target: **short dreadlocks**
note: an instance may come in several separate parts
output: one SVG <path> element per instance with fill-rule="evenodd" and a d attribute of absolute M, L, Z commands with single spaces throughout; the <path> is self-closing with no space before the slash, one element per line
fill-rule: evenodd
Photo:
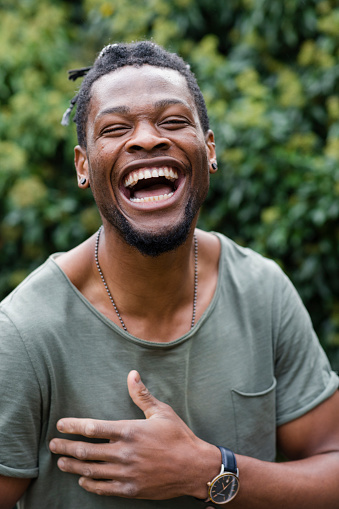
<path fill-rule="evenodd" d="M 183 59 L 176 54 L 167 52 L 165 49 L 150 41 L 140 41 L 142 42 L 128 43 L 110 44 L 104 47 L 95 61 L 93 66 L 75 70 L 69 71 L 69 79 L 75 80 L 79 77 L 85 76 L 78 93 L 71 101 L 70 106 L 66 111 L 63 117 L 62 124 L 67 126 L 73 106 L 77 105 L 77 110 L 73 120 L 76 124 L 78 141 L 81 146 L 86 147 L 86 127 L 91 96 L 91 88 L 94 82 L 102 76 L 125 66 L 131 66 L 140 67 L 143 65 L 151 65 L 156 67 L 173 69 L 179 72 L 186 80 L 188 88 L 191 93 L 196 105 L 202 129 L 206 133 L 209 128 L 209 121 L 205 102 L 202 94 L 195 77 L 191 71 L 189 65 L 185 63 Z"/>

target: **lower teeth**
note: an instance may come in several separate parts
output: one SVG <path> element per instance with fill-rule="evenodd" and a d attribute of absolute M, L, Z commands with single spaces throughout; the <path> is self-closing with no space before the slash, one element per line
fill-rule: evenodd
<path fill-rule="evenodd" d="M 172 191 L 171 193 L 157 196 L 152 196 L 141 198 L 137 198 L 131 197 L 130 200 L 134 202 L 150 202 L 161 201 L 170 198 L 174 194 Z"/>

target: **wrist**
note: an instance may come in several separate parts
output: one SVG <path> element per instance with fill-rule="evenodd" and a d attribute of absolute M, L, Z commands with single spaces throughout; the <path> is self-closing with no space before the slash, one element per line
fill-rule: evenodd
<path fill-rule="evenodd" d="M 220 473 L 221 461 L 221 452 L 217 446 L 205 442 L 199 453 L 199 458 L 195 458 L 196 472 L 195 480 L 191 495 L 198 499 L 206 500 L 208 493 L 208 482 Z"/>
<path fill-rule="evenodd" d="M 219 505 L 223 505 L 229 502 L 235 498 L 239 490 L 239 472 L 235 455 L 230 449 L 219 446 L 219 449 L 221 453 L 222 460 L 220 473 L 207 483 L 209 488 L 208 491 L 208 496 L 205 500 L 205 502 L 211 502 Z"/>

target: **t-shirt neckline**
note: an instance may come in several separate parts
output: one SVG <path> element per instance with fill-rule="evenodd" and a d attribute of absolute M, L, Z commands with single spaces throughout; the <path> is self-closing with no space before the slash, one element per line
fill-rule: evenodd
<path fill-rule="evenodd" d="M 63 253 L 53 253 L 48 259 L 63 277 L 71 290 L 82 302 L 99 320 L 119 334 L 129 340 L 134 342 L 151 348 L 154 347 L 169 348 L 179 344 L 188 339 L 201 328 L 205 321 L 211 314 L 214 308 L 221 290 L 221 283 L 223 278 L 224 268 L 224 254 L 225 246 L 223 240 L 223 236 L 217 232 L 209 232 L 218 237 L 220 244 L 220 253 L 218 265 L 218 275 L 217 284 L 212 298 L 209 304 L 203 314 L 193 327 L 183 335 L 176 339 L 169 342 L 157 342 L 149 341 L 139 338 L 124 330 L 103 314 L 79 291 L 66 274 L 56 262 L 56 258 Z"/>

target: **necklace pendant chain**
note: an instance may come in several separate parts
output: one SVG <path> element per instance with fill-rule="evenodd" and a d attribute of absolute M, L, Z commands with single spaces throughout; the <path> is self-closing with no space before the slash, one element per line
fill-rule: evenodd
<path fill-rule="evenodd" d="M 104 277 L 99 263 L 98 256 L 99 240 L 101 232 L 104 226 L 100 226 L 100 227 L 97 234 L 95 248 L 95 262 L 100 276 L 107 293 L 110 300 L 116 313 L 121 324 L 123 329 L 127 332 L 128 332 L 124 322 L 120 314 L 112 296 Z"/>
<path fill-rule="evenodd" d="M 123 329 L 128 332 L 127 328 L 124 322 L 114 301 L 113 297 L 107 284 L 100 266 L 98 256 L 99 242 L 100 236 L 103 226 L 101 225 L 97 233 L 96 241 L 95 246 L 95 260 L 96 266 L 103 284 L 114 309 Z M 197 301 L 198 281 L 198 241 L 196 236 L 194 233 L 194 287 L 193 306 L 193 310 L 191 324 L 191 328 L 193 328 L 195 324 L 196 314 Z"/>
<path fill-rule="evenodd" d="M 195 324 L 196 314 L 197 299 L 198 281 L 198 241 L 196 236 L 194 233 L 194 286 L 193 307 L 193 311 L 192 315 L 191 328 L 193 328 Z"/>

